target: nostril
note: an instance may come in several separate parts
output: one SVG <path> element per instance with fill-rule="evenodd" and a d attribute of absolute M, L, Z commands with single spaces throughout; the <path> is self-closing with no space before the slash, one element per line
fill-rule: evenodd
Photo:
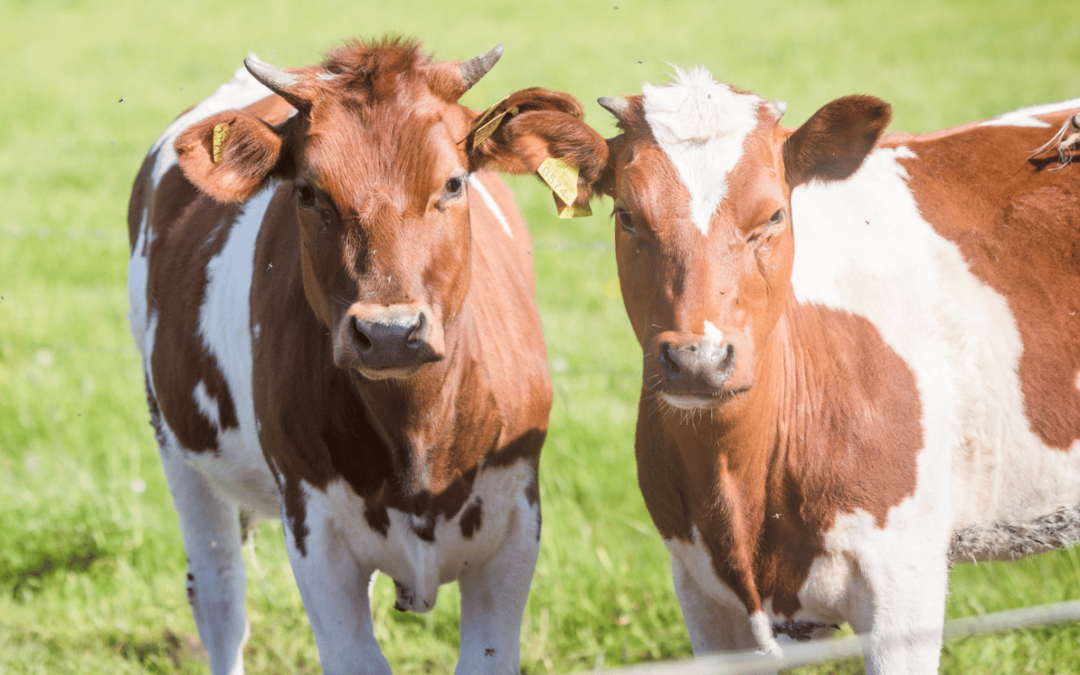
<path fill-rule="evenodd" d="M 673 349 L 670 343 L 666 342 L 659 347 L 658 361 L 665 374 L 668 379 L 674 379 L 680 374 L 681 370 L 673 353 Z"/>
<path fill-rule="evenodd" d="M 718 356 L 718 367 L 721 369 L 728 369 L 734 366 L 736 356 L 736 352 L 733 343 L 727 343 L 720 348 Z"/>
<path fill-rule="evenodd" d="M 426 316 L 422 313 L 420 313 L 417 320 L 407 338 L 407 346 L 414 348 L 424 341 L 423 334 L 427 323 Z"/>
<path fill-rule="evenodd" d="M 365 352 L 369 351 L 373 345 L 372 341 L 368 335 L 363 329 L 359 319 L 355 317 L 351 323 L 351 328 L 354 344 L 358 347 L 360 351 Z"/>

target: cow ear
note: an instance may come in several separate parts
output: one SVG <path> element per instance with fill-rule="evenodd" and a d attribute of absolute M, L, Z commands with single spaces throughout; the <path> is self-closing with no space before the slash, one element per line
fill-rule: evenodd
<path fill-rule="evenodd" d="M 589 201 L 596 190 L 609 182 L 604 180 L 608 167 L 608 143 L 583 121 L 583 111 L 577 100 L 567 94 L 532 87 L 513 94 L 480 115 L 474 122 L 466 141 L 471 171 L 486 169 L 519 174 L 536 172 L 555 192 L 560 215 L 587 215 Z"/>
<path fill-rule="evenodd" d="M 201 191 L 221 202 L 232 203 L 245 201 L 264 187 L 268 179 L 280 162 L 283 142 L 281 136 L 263 121 L 249 114 L 234 109 L 216 114 L 189 127 L 174 142 L 180 166 L 186 178 Z"/>
<path fill-rule="evenodd" d="M 791 189 L 814 179 L 825 180 L 842 180 L 855 173 L 891 119 L 891 108 L 888 103 L 871 96 L 853 95 L 834 100 L 820 109 L 785 141 L 783 151 L 787 183 Z"/>

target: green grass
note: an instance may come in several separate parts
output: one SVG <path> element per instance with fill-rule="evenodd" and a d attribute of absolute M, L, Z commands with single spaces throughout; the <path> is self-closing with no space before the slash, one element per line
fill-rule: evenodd
<path fill-rule="evenodd" d="M 123 2 L 116 0 L 0 0 L 0 294 L 0 673 L 208 673 L 184 592 L 184 553 L 149 427 L 138 359 L 126 327 L 126 207 L 131 181 L 149 145 L 172 118 L 226 80 L 250 50 L 278 65 L 306 65 L 343 38 L 394 32 L 420 36 L 439 58 L 462 60 L 504 42 L 504 59 L 464 100 L 478 109 L 517 89 L 534 84 L 568 91 L 582 99 L 590 122 L 610 135 L 613 125 L 594 97 L 639 92 L 642 81 L 665 82 L 672 64 L 705 64 L 720 78 L 789 104 L 786 122 L 795 126 L 832 97 L 855 92 L 876 94 L 894 104 L 894 129 L 926 131 L 1019 107 L 1080 96 L 1080 54 L 1074 2 L 760 1 L 754 3 L 611 0 L 601 3 L 447 2 Z M 640 360 L 618 297 L 606 202 L 592 219 L 557 221 L 548 193 L 528 177 L 512 181 L 537 243 L 538 292 L 553 366 L 556 398 L 540 475 L 545 519 L 542 547 L 522 637 L 524 673 L 553 673 L 689 655 L 689 644 L 670 583 L 668 559 L 637 492 L 632 446 Z M 257 565 L 248 566 L 252 636 L 246 655 L 249 672 L 319 672 L 316 650 L 284 555 L 279 526 L 267 523 L 258 530 Z M 1010 565 L 959 566 L 954 572 L 949 618 L 1079 597 L 1080 553 L 1073 549 Z M 942 670 L 951 673 L 1080 673 L 1080 626 L 1018 631 L 946 644 Z M 425 617 L 394 613 L 391 584 L 382 579 L 374 603 L 378 636 L 397 673 L 447 672 L 456 659 L 457 588 L 445 587 L 437 609 Z M 855 662 L 801 672 L 859 672 Z"/>

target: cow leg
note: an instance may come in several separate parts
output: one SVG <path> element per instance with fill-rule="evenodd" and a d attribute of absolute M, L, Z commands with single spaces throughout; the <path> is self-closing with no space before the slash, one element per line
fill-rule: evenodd
<path fill-rule="evenodd" d="M 860 574 L 855 579 L 851 590 L 852 612 L 849 622 L 856 633 L 863 635 L 867 675 L 929 674 L 938 672 L 943 631 L 948 579 L 948 567 L 943 556 L 935 557 L 928 554 L 920 558 L 898 556 L 891 558 L 877 550 L 872 557 L 864 556 L 859 558 Z"/>
<path fill-rule="evenodd" d="M 375 570 L 359 568 L 344 539 L 325 520 L 310 516 L 317 510 L 309 500 L 302 545 L 298 546 L 289 518 L 283 517 L 287 553 L 317 645 L 322 671 L 327 675 L 391 675 L 391 669 L 374 636 L 369 590 Z"/>
<path fill-rule="evenodd" d="M 245 607 L 246 572 L 242 556 L 238 506 L 220 497 L 200 473 L 189 466 L 176 448 L 163 448 L 161 453 L 164 469 L 180 523 L 188 564 L 187 592 L 202 643 L 208 651 L 212 673 L 216 675 L 240 675 L 244 672 L 242 650 L 250 632 Z"/>
<path fill-rule="evenodd" d="M 520 671 L 520 629 L 539 550 L 540 528 L 540 502 L 529 504 L 521 498 L 500 549 L 482 565 L 469 567 L 458 580 L 461 592 L 460 653 L 455 675 L 510 674 L 517 675 Z"/>
<path fill-rule="evenodd" d="M 704 593 L 680 559 L 672 555 L 672 568 L 674 585 L 695 655 L 699 656 L 713 652 L 747 649 L 753 649 L 757 647 L 748 616 L 745 611 L 718 602 Z"/>

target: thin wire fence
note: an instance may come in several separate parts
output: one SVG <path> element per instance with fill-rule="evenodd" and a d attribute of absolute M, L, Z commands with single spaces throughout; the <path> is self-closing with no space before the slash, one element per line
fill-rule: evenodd
<path fill-rule="evenodd" d="M 120 227 L 116 230 L 84 230 L 68 229 L 62 230 L 47 228 L 8 228 L 0 229 L 0 237 L 48 239 L 46 238 L 57 238 L 75 240 L 89 240 L 110 241 L 128 244 L 128 236 L 125 228 Z M 602 241 L 534 240 L 533 245 L 535 250 L 565 251 L 572 250 L 583 250 L 601 252 L 612 252 L 614 247 L 610 242 Z"/>
<path fill-rule="evenodd" d="M 128 240 L 126 231 L 122 228 L 115 230 L 90 230 L 8 227 L 0 229 L 0 237 L 47 239 L 90 240 L 111 242 L 127 246 Z M 79 353 L 95 355 L 112 355 L 138 361 L 139 354 L 136 348 L 130 345 L 117 345 L 95 346 L 64 342 L 60 343 L 35 343 L 24 347 L 32 352 Z M 578 377 L 599 375 L 622 376 L 633 376 L 641 373 L 638 367 L 613 368 L 601 365 L 581 367 L 570 367 L 560 356 L 551 356 L 550 370 L 554 376 Z M 534 250 L 559 252 L 566 251 L 594 251 L 600 253 L 608 253 L 614 249 L 611 243 L 599 241 L 588 241 L 548 240 L 534 242 Z"/>
<path fill-rule="evenodd" d="M 863 657 L 863 636 L 850 636 L 841 638 L 783 645 L 783 658 L 778 658 L 751 651 L 706 656 L 698 659 L 641 665 L 604 671 L 606 675 L 762 675 L 780 670 Z M 958 619 L 945 623 L 945 640 L 968 638 L 977 635 L 1042 625 L 1080 621 L 1080 600 L 1021 608 L 985 615 Z"/>

